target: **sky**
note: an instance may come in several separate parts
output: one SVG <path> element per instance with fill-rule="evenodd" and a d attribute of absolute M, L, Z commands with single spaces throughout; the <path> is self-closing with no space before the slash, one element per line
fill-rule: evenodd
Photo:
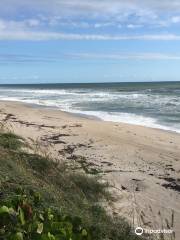
<path fill-rule="evenodd" d="M 0 84 L 19 83 L 39 83 L 102 82 L 118 82 L 161 81 L 180 81 L 180 0 L 165 0 L 161 1 L 153 0 L 82 0 L 33 0 L 29 1 L 21 0 L 0 0 Z"/>

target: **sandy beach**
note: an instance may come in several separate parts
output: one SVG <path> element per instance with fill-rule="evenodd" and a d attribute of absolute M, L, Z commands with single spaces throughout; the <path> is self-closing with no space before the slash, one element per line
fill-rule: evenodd
<path fill-rule="evenodd" d="M 167 229 L 168 225 L 174 229 L 176 235 L 176 239 L 180 239 L 180 134 L 166 131 L 121 123 L 106 122 L 95 119 L 90 119 L 78 116 L 57 110 L 51 110 L 46 108 L 34 107 L 23 103 L 0 101 L 0 120 L 10 129 L 27 140 L 33 148 L 40 152 L 45 152 L 59 161 L 64 161 L 71 167 L 75 166 L 83 169 L 86 173 L 100 175 L 104 181 L 108 181 L 114 197 L 114 204 L 112 207 L 112 211 L 127 218 L 132 224 L 146 228 L 157 229 Z"/>

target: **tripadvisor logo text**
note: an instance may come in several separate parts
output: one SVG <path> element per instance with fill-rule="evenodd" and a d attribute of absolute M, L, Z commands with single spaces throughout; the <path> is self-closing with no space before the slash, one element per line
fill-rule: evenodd
<path fill-rule="evenodd" d="M 139 236 L 143 234 L 143 233 L 148 234 L 173 234 L 174 231 L 171 229 L 155 229 L 157 230 L 151 229 L 144 229 L 141 227 L 137 227 L 135 230 L 135 234 Z"/>

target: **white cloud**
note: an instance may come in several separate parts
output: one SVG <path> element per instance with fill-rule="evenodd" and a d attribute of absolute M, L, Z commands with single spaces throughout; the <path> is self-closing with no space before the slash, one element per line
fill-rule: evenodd
<path fill-rule="evenodd" d="M 24 21 L 20 22 L 15 21 L 11 20 L 10 21 L 6 21 L 2 19 L 0 19 L 0 29 L 1 31 L 12 30 L 23 29 L 25 27 L 25 23 Z"/>
<path fill-rule="evenodd" d="M 21 31 L 25 30 L 29 28 L 31 29 L 32 27 L 36 27 L 40 25 L 40 21 L 37 19 L 28 19 L 20 21 L 8 20 L 6 20 L 0 19 L 0 31 L 14 31 L 12 32 L 17 31 Z"/>
<path fill-rule="evenodd" d="M 142 53 L 128 54 L 130 53 L 124 54 L 125 53 L 119 54 L 106 54 L 88 53 L 74 53 L 76 54 L 72 54 L 66 55 L 73 58 L 84 59 L 89 59 L 94 60 L 98 59 L 111 60 L 148 60 L 180 60 L 180 55 L 167 54 L 157 53 Z"/>
<path fill-rule="evenodd" d="M 116 13 L 122 10 L 148 9 L 154 11 L 166 12 L 175 11 L 180 11 L 180 0 L 165 0 L 161 1 L 153 0 L 148 0 L 144 1 L 140 0 L 125 0 L 127 1 L 121 0 L 92 0 L 91 1 L 85 0 L 50 0 L 52 1 L 46 0 L 33 0 L 29 1 L 17 0 L 1 0 L 1 11 L 18 11 L 18 9 L 23 7 L 23 9 L 28 8 L 35 10 L 42 10 L 48 12 L 55 12 L 60 11 L 66 14 L 69 12 L 94 12 L 92 13 L 99 12 L 106 12 Z"/>
<path fill-rule="evenodd" d="M 143 27 L 143 25 L 129 24 L 128 23 L 127 28 L 131 29 L 135 29 Z"/>
<path fill-rule="evenodd" d="M 40 21 L 37 19 L 29 19 L 25 22 L 31 27 L 35 27 L 40 25 Z"/>
<path fill-rule="evenodd" d="M 14 54 L 0 54 L 0 63 L 4 63 L 2 64 L 9 63 L 7 64 L 12 63 L 27 63 L 31 62 L 35 63 L 44 62 L 50 62 L 57 61 L 57 59 L 55 57 L 51 56 L 38 56 L 30 55 Z"/>
<path fill-rule="evenodd" d="M 117 62 L 121 60 L 131 60 L 136 61 L 140 60 L 147 61 L 145 60 L 157 61 L 161 60 L 164 61 L 168 60 L 169 61 L 173 60 L 176 61 L 180 61 L 180 55 L 173 54 L 159 53 L 150 53 L 152 52 L 144 53 L 120 53 L 116 54 L 112 53 L 94 53 L 90 52 L 92 53 L 61 53 L 53 55 L 44 56 L 36 55 L 32 55 L 10 54 L 0 54 L 0 64 L 2 63 L 3 65 L 7 63 L 8 64 L 13 63 L 17 64 L 38 63 L 50 63 L 57 62 L 63 59 L 86 60 L 92 60 L 90 61 L 98 60 L 113 61 Z"/>
<path fill-rule="evenodd" d="M 95 23 L 94 26 L 96 28 L 102 28 L 107 27 L 116 26 L 116 23 L 114 22 L 98 22 L 100 23 Z"/>
<path fill-rule="evenodd" d="M 109 22 L 113 22 L 120 24 L 126 22 L 126 26 L 128 21 L 132 16 L 136 22 L 135 25 L 146 23 L 146 25 L 168 26 L 167 22 L 169 23 L 173 23 L 169 17 L 175 17 L 180 11 L 180 0 L 165 0 L 161 1 L 153 0 L 148 0 L 144 1 L 140 0 L 100 0 L 90 0 L 92 1 L 84 0 L 33 0 L 29 1 L 17 0 L 1 0 L 0 7 L 0 16 L 16 16 L 22 14 L 22 8 L 25 14 L 31 12 L 34 16 L 43 15 L 50 17 L 55 16 L 72 20 L 77 18 L 81 22 L 82 18 L 85 18 L 89 21 L 96 19 L 97 20 L 104 21 L 104 24 Z M 98 26 L 99 22 L 98 21 L 96 26 Z M 176 18 L 173 19 L 176 21 Z"/>
<path fill-rule="evenodd" d="M 159 41 L 180 41 L 180 35 L 167 34 L 161 35 L 118 35 L 88 34 L 80 34 L 57 32 L 34 31 L 20 30 L 12 31 L 14 30 L 1 29 L 0 32 L 0 40 L 15 40 L 38 41 L 59 40 L 73 40 L 104 41 L 115 41 L 130 40 L 134 40 Z"/>
<path fill-rule="evenodd" d="M 110 40 L 114 41 L 129 40 L 145 40 L 150 41 L 154 40 L 161 41 L 180 41 L 180 35 L 172 34 L 155 34 L 123 35 L 117 33 L 111 34 L 100 33 L 98 34 L 93 34 L 93 31 L 91 34 L 69 33 L 65 33 L 61 31 L 43 30 L 41 28 L 42 23 L 40 19 L 32 18 L 28 18 L 21 21 L 6 20 L 0 19 L 0 40 L 26 40 L 35 41 L 58 40 L 97 40 L 102 40 L 106 41 Z M 61 22 L 60 23 L 62 26 L 66 26 L 66 24 L 71 24 L 72 28 L 80 26 L 84 28 L 88 28 L 93 26 L 95 28 L 102 28 L 106 26 L 115 26 L 115 22 L 105 22 L 95 23 L 79 22 L 81 23 L 71 21 L 67 22 Z M 126 27 L 130 29 L 134 29 L 139 28 L 144 25 L 132 24 L 128 24 Z M 119 24 L 117 27 L 122 29 L 122 25 Z M 176 18 L 174 21 L 180 20 Z M 60 21 L 60 18 L 57 19 Z"/>
<path fill-rule="evenodd" d="M 162 28 L 171 26 L 171 24 L 180 24 L 180 0 L 162 0 L 164 1 L 150 0 L 145 1 L 139 0 L 90 0 L 92 1 L 84 0 L 33 0 L 29 1 L 19 0 L 1 0 L 0 5 L 0 40 L 56 40 L 60 39 L 91 40 L 169 40 L 179 40 L 179 36 L 167 34 L 165 35 L 147 35 L 149 34 L 134 36 L 119 36 L 120 29 L 127 28 L 130 30 L 136 29 L 140 33 L 142 27 L 148 31 L 149 27 L 153 28 L 156 27 Z M 91 28 L 92 35 L 88 34 L 69 34 L 61 33 L 61 29 L 67 27 L 70 32 L 73 28 L 79 30 Z M 117 28 L 115 35 L 102 34 L 103 33 L 108 31 L 110 27 Z M 97 34 L 92 34 L 97 32 L 97 28 L 101 34 Z M 17 20 L 18 18 L 22 20 Z M 4 20 L 8 18 L 9 20 Z"/>
<path fill-rule="evenodd" d="M 4 30 L 5 28 L 6 30 L 6 26 L 4 22 L 0 20 L 0 31 Z"/>
<path fill-rule="evenodd" d="M 171 21 L 172 19 L 172 23 L 180 23 L 180 16 L 175 16 L 173 17 L 172 17 Z"/>

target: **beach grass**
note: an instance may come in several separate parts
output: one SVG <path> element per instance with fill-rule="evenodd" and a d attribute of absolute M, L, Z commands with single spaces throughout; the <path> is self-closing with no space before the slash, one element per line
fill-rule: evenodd
<path fill-rule="evenodd" d="M 99 240 L 129 240 L 142 239 L 134 234 L 131 227 L 124 218 L 114 216 L 106 211 L 106 206 L 111 205 L 112 197 L 108 190 L 108 183 L 102 183 L 98 177 L 74 171 L 68 168 L 64 163 L 60 163 L 51 159 L 30 152 L 26 143 L 22 138 L 10 132 L 3 132 L 0 133 L 0 206 L 5 202 L 17 195 L 17 192 L 22 192 L 26 194 L 27 198 L 31 198 L 32 193 L 38 193 L 41 197 L 41 201 L 40 209 L 46 209 L 50 208 L 55 209 L 65 216 L 77 217 L 81 219 L 82 221 L 83 228 L 87 229 L 89 235 L 88 239 Z M 6 240 L 0 236 L 0 239 Z"/>

